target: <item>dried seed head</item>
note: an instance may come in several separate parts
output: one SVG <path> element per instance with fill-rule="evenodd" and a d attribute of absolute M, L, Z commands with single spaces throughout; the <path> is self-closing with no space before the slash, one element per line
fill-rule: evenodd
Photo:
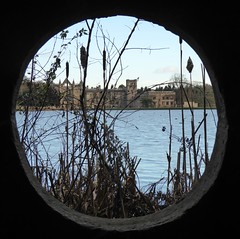
<path fill-rule="evenodd" d="M 189 58 L 187 62 L 187 66 L 186 67 L 190 74 L 192 71 L 193 67 L 193 63 L 190 57 Z"/>
<path fill-rule="evenodd" d="M 103 69 L 105 72 L 106 68 L 106 50 L 103 50 Z"/>
<path fill-rule="evenodd" d="M 69 64 L 70 63 L 66 62 L 66 78 L 70 77 L 69 76 Z"/>
<path fill-rule="evenodd" d="M 86 68 L 87 62 L 87 54 L 86 50 L 84 46 L 82 46 L 80 50 L 80 56 L 81 64 L 83 68 Z"/>

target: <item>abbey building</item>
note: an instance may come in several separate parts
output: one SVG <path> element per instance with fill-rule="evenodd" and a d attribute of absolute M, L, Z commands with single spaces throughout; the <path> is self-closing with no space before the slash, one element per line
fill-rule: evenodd
<path fill-rule="evenodd" d="M 159 108 L 167 108 L 176 107 L 176 96 L 174 91 L 166 91 L 144 90 L 139 90 L 137 87 L 137 79 L 129 80 L 128 78 L 126 81 L 126 85 L 121 85 L 117 88 L 113 87 L 114 86 L 102 88 L 99 86 L 94 88 L 84 87 L 82 80 L 78 85 L 73 81 L 72 83 L 67 79 L 62 82 L 60 80 L 58 85 L 55 85 L 55 89 L 60 93 L 60 107 L 65 108 L 78 108 L 83 106 L 89 108 L 101 107 L 110 108 L 140 108 L 144 107 Z"/>

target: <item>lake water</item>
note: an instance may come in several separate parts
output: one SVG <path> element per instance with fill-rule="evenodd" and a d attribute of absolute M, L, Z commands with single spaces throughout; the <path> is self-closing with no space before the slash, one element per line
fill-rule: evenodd
<path fill-rule="evenodd" d="M 139 180 L 139 187 L 143 187 L 158 180 L 162 177 L 166 177 L 167 173 L 167 152 L 169 151 L 170 137 L 170 118 L 172 127 L 172 136 L 171 143 L 172 149 L 171 153 L 172 159 L 172 168 L 176 167 L 177 155 L 182 146 L 181 142 L 182 136 L 182 111 L 177 109 L 169 110 L 158 109 L 160 110 L 126 110 L 121 113 L 115 123 L 115 133 L 121 141 L 129 143 L 130 155 L 132 157 L 136 156 L 141 160 L 137 168 Z M 65 127 L 66 115 L 61 111 L 43 111 L 36 123 L 34 129 L 29 130 L 36 143 L 39 142 L 38 148 L 40 154 L 47 154 L 50 159 L 57 159 L 58 155 L 62 149 L 62 137 L 58 125 L 61 124 Z M 210 158 L 213 149 L 217 127 L 217 113 L 216 108 L 212 110 L 208 109 L 206 118 L 207 126 L 207 135 L 208 153 Z M 196 133 L 196 139 L 199 139 L 200 148 L 204 150 L 204 124 L 202 122 L 204 113 L 202 109 L 197 109 L 193 111 L 194 113 L 194 118 Z M 188 110 L 184 110 L 184 118 L 185 138 L 190 140 L 192 136 L 191 129 L 191 112 Z M 16 112 L 16 118 L 21 136 L 24 113 Z M 112 110 L 108 113 L 113 117 L 120 112 L 117 110 Z M 36 116 L 36 112 L 30 112 L 29 119 Z M 36 140 L 38 136 L 41 141 Z M 28 140 L 32 140 L 30 136 Z"/>

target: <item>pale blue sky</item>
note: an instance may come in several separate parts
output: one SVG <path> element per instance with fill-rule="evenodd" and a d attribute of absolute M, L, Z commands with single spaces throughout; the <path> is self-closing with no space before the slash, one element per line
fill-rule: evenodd
<path fill-rule="evenodd" d="M 180 52 L 179 37 L 161 26 L 143 20 L 138 23 L 137 27 L 130 40 L 126 48 L 146 48 L 149 50 L 133 49 L 126 50 L 123 54 L 121 59 L 122 69 L 118 66 L 111 80 L 110 84 L 125 84 L 126 79 L 134 79 L 139 78 L 138 83 L 138 88 L 170 81 L 174 74 L 180 74 Z M 113 17 L 103 18 L 97 19 L 91 42 L 90 56 L 89 61 L 87 83 L 90 87 L 94 87 L 98 85 L 103 85 L 102 61 L 101 54 L 97 48 L 97 44 L 101 51 L 103 50 L 103 35 L 100 29 L 104 32 L 107 52 L 109 55 L 109 60 L 112 68 L 118 56 L 117 50 L 121 50 L 137 18 L 122 16 L 115 16 Z M 55 82 L 63 81 L 66 75 L 64 70 L 66 61 L 68 61 L 70 67 L 69 80 L 78 83 L 81 77 L 77 60 L 79 57 L 79 49 L 83 44 L 86 48 L 88 36 L 86 35 L 78 39 L 78 41 L 74 40 L 69 44 L 67 49 L 62 57 L 61 69 L 57 71 L 58 76 Z M 192 59 L 194 66 L 191 76 L 193 82 L 202 82 L 201 60 L 192 48 L 183 40 L 182 46 L 183 58 L 183 75 L 190 81 L 190 75 L 186 68 L 188 57 Z M 37 59 L 44 68 L 45 70 L 49 70 L 49 58 L 55 42 L 55 52 L 57 52 L 62 42 L 57 33 L 57 40 L 53 37 L 39 50 Z M 83 28 L 87 29 L 85 21 L 67 27 L 69 31 L 68 36 L 69 41 L 73 35 Z M 206 71 L 206 83 L 211 83 Z M 36 78 L 44 77 L 41 70 Z M 109 70 L 109 65 L 107 65 L 107 77 Z M 113 47 L 112 42 L 114 42 L 115 48 Z M 37 65 L 35 72 L 38 72 Z"/>

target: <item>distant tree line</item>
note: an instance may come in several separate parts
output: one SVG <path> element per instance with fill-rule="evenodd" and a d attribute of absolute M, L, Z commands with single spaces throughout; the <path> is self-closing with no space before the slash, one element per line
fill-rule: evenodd
<path fill-rule="evenodd" d="M 54 106 L 58 107 L 60 104 L 60 99 L 61 97 L 58 91 L 55 89 L 53 84 L 49 84 L 46 82 L 42 81 L 32 82 L 28 79 L 25 78 L 22 83 L 18 96 L 17 103 L 18 106 L 25 106 L 35 107 L 33 106 L 39 107 Z"/>

